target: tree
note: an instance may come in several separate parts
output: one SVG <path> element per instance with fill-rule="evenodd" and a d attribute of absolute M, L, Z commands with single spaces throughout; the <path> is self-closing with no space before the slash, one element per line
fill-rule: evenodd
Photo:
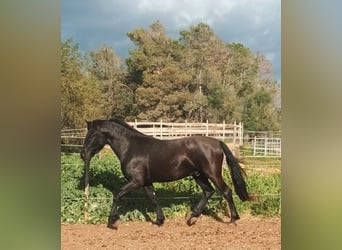
<path fill-rule="evenodd" d="M 272 97 L 270 92 L 266 90 L 259 90 L 247 99 L 246 105 L 245 105 L 242 119 L 243 119 L 245 129 L 250 130 L 257 131 L 278 130 L 279 128 L 278 116 L 277 112 L 272 103 Z"/>
<path fill-rule="evenodd" d="M 68 127 L 72 128 L 76 126 L 74 119 L 74 111 L 73 113 L 74 106 L 81 106 L 82 100 L 81 96 L 78 95 L 78 88 L 79 86 L 74 83 L 81 81 L 82 77 L 82 72 L 81 74 L 82 66 L 82 60 L 81 55 L 78 50 L 78 45 L 74 43 L 71 38 L 62 43 L 61 50 L 61 128 Z"/>
<path fill-rule="evenodd" d="M 189 80 L 189 76 L 183 71 L 179 62 L 181 58 L 181 47 L 178 42 L 174 41 L 167 36 L 164 27 L 157 21 L 151 25 L 149 30 L 137 29 L 127 35 L 136 46 L 136 49 L 130 51 L 130 56 L 127 60 L 129 79 L 135 81 L 136 88 L 135 93 L 136 101 L 139 112 L 138 117 L 139 119 L 156 121 L 162 119 L 170 121 L 180 120 L 184 119 L 184 105 L 190 97 L 188 89 Z"/>
<path fill-rule="evenodd" d="M 102 115 L 102 106 L 100 89 L 94 80 L 84 75 L 85 68 L 84 67 L 84 59 L 78 49 L 78 45 L 71 40 L 73 39 L 68 39 L 61 44 L 61 128 L 81 128 L 85 126 L 85 120 L 89 120 L 101 117 Z"/>
<path fill-rule="evenodd" d="M 225 43 L 217 36 L 210 26 L 204 23 L 200 23 L 180 32 L 180 38 L 176 40 L 170 38 L 160 22 L 156 20 L 148 29 L 138 28 L 126 34 L 135 45 L 134 49 L 129 50 L 129 57 L 125 59 L 125 65 L 109 46 L 104 45 L 97 50 L 88 52 L 85 57 L 78 50 L 78 46 L 70 38 L 62 44 L 62 102 L 61 119 L 62 127 L 84 127 L 84 120 L 95 118 L 108 118 L 115 116 L 127 119 L 137 118 L 141 120 L 156 121 L 162 119 L 166 121 L 203 121 L 207 119 L 211 122 L 243 122 L 248 130 L 258 130 L 279 129 L 280 114 L 279 87 L 275 81 L 270 62 L 260 53 L 253 54 L 250 49 L 239 43 Z"/>
<path fill-rule="evenodd" d="M 226 44 L 216 36 L 214 32 L 207 24 L 199 23 L 198 25 L 190 27 L 190 30 L 182 30 L 180 40 L 184 47 L 184 58 L 183 67 L 192 78 L 190 90 L 196 96 L 199 89 L 201 89 L 202 97 L 206 101 L 200 102 L 192 102 L 193 105 L 187 105 L 198 114 L 195 117 L 196 120 L 210 119 L 212 121 L 219 122 L 223 120 L 228 122 L 241 121 L 241 117 L 243 109 L 243 100 L 245 96 L 252 92 L 252 83 L 256 70 L 254 57 L 249 49 L 240 44 Z"/>
<path fill-rule="evenodd" d="M 183 51 L 184 56 L 181 61 L 183 70 L 191 77 L 189 88 L 190 93 L 192 97 L 186 104 L 187 118 L 188 120 L 201 121 L 208 119 L 208 105 L 210 105 L 208 98 L 211 86 L 219 80 L 219 75 L 217 71 L 217 53 L 221 48 L 222 43 L 216 36 L 214 32 L 207 24 L 201 23 L 195 26 L 191 26 L 189 30 L 182 30 L 180 33 L 181 36 L 179 40 L 184 48 Z"/>
<path fill-rule="evenodd" d="M 279 89 L 275 81 L 271 63 L 268 61 L 264 55 L 258 52 L 255 57 L 257 67 L 256 74 L 253 81 L 253 91 L 251 95 L 249 95 L 245 104 L 243 115 L 243 119 L 246 129 L 251 130 L 280 130 L 280 106 L 276 105 L 278 91 Z"/>
<path fill-rule="evenodd" d="M 96 51 L 89 52 L 88 70 L 90 74 L 98 83 L 102 93 L 102 97 L 105 103 L 103 107 L 103 111 L 105 118 L 116 117 L 124 118 L 134 113 L 134 94 L 132 89 L 125 83 L 125 72 L 123 69 L 121 60 L 110 47 L 104 45 Z"/>

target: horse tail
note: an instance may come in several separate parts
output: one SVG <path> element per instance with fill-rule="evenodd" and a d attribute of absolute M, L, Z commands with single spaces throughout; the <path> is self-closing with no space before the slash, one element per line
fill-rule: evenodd
<path fill-rule="evenodd" d="M 226 159 L 231 175 L 233 184 L 236 192 L 239 197 L 242 201 L 246 201 L 251 199 L 247 191 L 246 186 L 245 179 L 244 181 L 243 174 L 246 174 L 245 173 L 232 153 L 226 144 L 221 141 L 220 142 L 221 146 L 226 157 Z"/>

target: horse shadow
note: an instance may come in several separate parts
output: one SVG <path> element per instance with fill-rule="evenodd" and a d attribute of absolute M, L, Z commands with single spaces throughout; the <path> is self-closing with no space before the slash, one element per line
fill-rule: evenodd
<path fill-rule="evenodd" d="M 155 214 L 155 210 L 152 203 L 149 199 L 143 188 L 140 188 L 129 193 L 122 198 L 119 203 L 119 214 L 125 214 L 134 210 L 139 211 L 143 216 L 145 220 L 151 222 L 154 220 L 150 217 L 149 213 Z M 202 197 L 202 193 L 194 193 L 190 191 L 177 191 L 164 187 L 157 187 L 155 191 L 162 209 L 176 205 L 184 204 L 184 200 L 187 200 L 186 203 L 189 207 L 189 211 L 192 210 Z M 114 195 L 118 193 L 121 187 L 126 184 L 126 180 L 121 175 L 114 172 L 114 171 L 105 170 L 97 173 L 90 172 L 89 177 L 89 181 L 90 189 L 100 185 L 109 191 Z M 215 212 L 205 207 L 203 211 L 203 214 L 212 218 L 219 222 L 224 223 L 223 219 Z M 79 190 L 84 190 L 84 173 L 78 185 Z M 186 212 L 187 217 L 191 211 Z M 112 204 L 111 200 L 110 204 Z"/>

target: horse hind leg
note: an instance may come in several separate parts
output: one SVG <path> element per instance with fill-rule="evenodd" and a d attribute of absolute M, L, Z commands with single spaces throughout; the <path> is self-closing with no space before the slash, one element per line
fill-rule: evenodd
<path fill-rule="evenodd" d="M 223 196 L 227 201 L 228 203 L 229 208 L 231 215 L 230 219 L 231 217 L 230 223 L 235 223 L 236 220 L 240 219 L 233 200 L 232 194 L 232 190 L 223 180 L 221 176 L 219 176 L 219 177 L 211 179 Z"/>
<path fill-rule="evenodd" d="M 149 186 L 144 186 L 144 190 L 145 189 L 147 195 L 155 207 L 156 212 L 157 216 L 156 221 L 152 222 L 154 224 L 160 226 L 164 223 L 165 217 L 157 199 L 153 185 L 147 185 Z"/>
<path fill-rule="evenodd" d="M 214 190 L 210 183 L 209 182 L 208 178 L 206 177 L 202 174 L 201 174 L 197 176 L 194 176 L 194 178 L 197 184 L 202 188 L 203 192 L 203 196 L 202 198 L 197 205 L 193 208 L 191 216 L 186 223 L 190 226 L 194 224 L 202 213 L 203 210 L 208 201 L 209 198 L 213 195 L 214 191 Z"/>

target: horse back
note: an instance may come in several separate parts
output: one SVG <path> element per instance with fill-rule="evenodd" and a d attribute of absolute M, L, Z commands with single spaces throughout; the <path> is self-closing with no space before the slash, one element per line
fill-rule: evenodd
<path fill-rule="evenodd" d="M 196 136 L 197 137 L 187 137 L 182 139 L 168 140 L 137 140 L 131 151 L 132 156 L 132 160 L 136 165 L 139 160 L 141 163 L 141 175 L 144 176 L 144 182 L 165 182 L 180 179 L 190 175 L 194 175 L 199 172 L 207 172 L 209 167 L 212 165 L 217 165 L 223 158 L 222 150 L 220 146 L 219 141 L 213 138 Z M 133 168 L 137 168 L 137 166 L 130 166 Z"/>

